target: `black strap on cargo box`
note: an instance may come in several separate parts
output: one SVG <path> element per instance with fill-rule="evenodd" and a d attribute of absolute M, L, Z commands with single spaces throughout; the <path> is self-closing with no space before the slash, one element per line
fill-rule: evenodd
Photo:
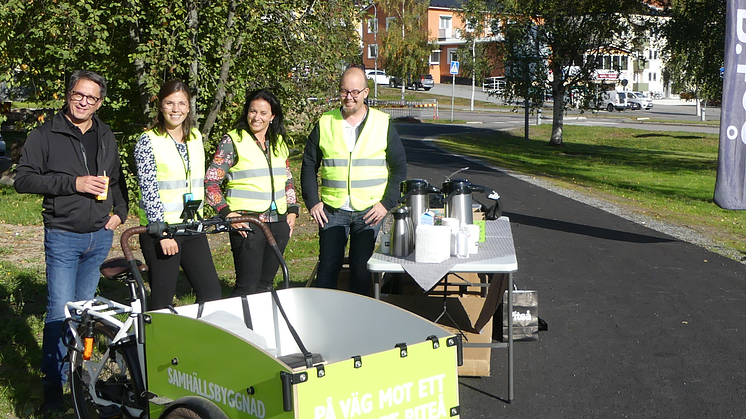
<path fill-rule="evenodd" d="M 242 295 L 241 298 L 243 312 L 244 322 L 247 328 L 251 330 L 253 330 L 253 325 L 250 312 L 248 301 L 248 299 L 246 295 Z"/>
<path fill-rule="evenodd" d="M 273 299 L 275 302 L 290 332 L 303 355 L 305 360 L 306 368 L 311 368 L 313 365 L 313 356 L 306 348 L 302 342 L 298 334 L 292 325 L 287 316 L 283 308 L 276 290 L 273 288 L 271 291 Z"/>

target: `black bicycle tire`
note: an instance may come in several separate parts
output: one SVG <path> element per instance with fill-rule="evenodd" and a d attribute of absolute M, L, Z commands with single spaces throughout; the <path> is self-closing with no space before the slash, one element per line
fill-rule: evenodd
<path fill-rule="evenodd" d="M 77 351 L 70 350 L 70 366 L 69 377 L 73 408 L 78 419 L 97 419 L 102 417 L 101 409 L 117 409 L 117 407 L 104 407 L 95 404 L 90 396 L 88 387 L 85 381 L 84 370 L 80 369 L 83 354 Z M 115 377 L 109 377 L 106 381 L 117 380 L 122 376 L 126 377 L 126 382 L 122 382 L 123 387 L 129 387 L 129 392 L 135 397 L 137 392 L 132 375 L 135 370 L 121 348 L 113 348 L 115 352 L 127 370 Z M 96 350 L 107 347 L 116 334 L 116 329 L 96 321 L 94 325 L 94 338 L 96 343 L 94 347 L 94 356 L 96 356 Z M 86 325 L 80 325 L 78 332 L 81 337 Z M 118 405 L 119 410 L 125 403 L 115 400 L 110 400 Z M 108 368 L 103 368 L 102 373 L 112 371 Z M 111 412 L 107 412 L 104 416 L 111 417 Z M 105 338 L 102 343 L 101 337 Z"/>

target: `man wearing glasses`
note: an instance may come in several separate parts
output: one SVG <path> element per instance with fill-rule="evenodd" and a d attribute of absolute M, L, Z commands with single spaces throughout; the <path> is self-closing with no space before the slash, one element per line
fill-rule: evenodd
<path fill-rule="evenodd" d="M 338 275 L 341 269 L 348 237 L 350 241 L 349 259 L 350 267 L 349 291 L 365 295 L 370 293 L 371 276 L 366 264 L 374 250 L 375 242 L 382 220 L 389 210 L 394 207 L 399 196 L 399 185 L 406 177 L 406 157 L 401 141 L 387 114 L 368 107 L 365 102 L 369 92 L 365 75 L 362 69 L 351 66 L 342 76 L 339 91 L 341 107 L 323 114 L 307 140 L 301 171 L 301 181 L 303 196 L 311 215 L 319 226 L 320 253 L 317 274 L 317 286 L 327 288 L 337 288 Z M 320 194 L 317 180 L 319 170 L 321 179 Z"/>
<path fill-rule="evenodd" d="M 106 94 L 106 81 L 94 72 L 78 70 L 72 74 L 66 95 L 66 105 L 52 119 L 28 134 L 17 169 L 14 187 L 20 193 L 32 193 L 44 196 L 42 213 L 45 227 L 44 239 L 48 296 L 42 347 L 42 365 L 44 396 L 42 411 L 52 411 L 60 409 L 63 403 L 63 386 L 68 378 L 63 359 L 67 352 L 62 342 L 62 325 L 64 318 L 64 307 L 66 302 L 93 299 L 100 277 L 98 270 L 111 248 L 114 230 L 126 220 L 128 208 L 125 181 L 120 182 L 121 170 L 116 140 L 110 128 L 95 116 Z"/>

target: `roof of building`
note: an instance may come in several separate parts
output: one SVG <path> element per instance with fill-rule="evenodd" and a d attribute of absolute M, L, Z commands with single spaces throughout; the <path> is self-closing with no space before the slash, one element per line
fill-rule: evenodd
<path fill-rule="evenodd" d="M 441 7 L 456 8 L 460 8 L 462 4 L 462 0 L 430 0 L 430 6 L 433 7 Z"/>

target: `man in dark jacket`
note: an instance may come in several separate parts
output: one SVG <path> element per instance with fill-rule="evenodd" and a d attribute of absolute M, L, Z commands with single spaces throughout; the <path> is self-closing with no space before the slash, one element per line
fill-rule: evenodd
<path fill-rule="evenodd" d="M 68 378 L 63 360 L 67 350 L 62 343 L 62 325 L 64 318 L 64 307 L 67 302 L 94 298 L 100 276 L 98 270 L 111 248 L 114 230 L 127 219 L 128 206 L 116 141 L 111 129 L 95 116 L 106 94 L 106 81 L 99 75 L 89 71 L 77 70 L 71 77 L 66 96 L 66 106 L 49 121 L 28 134 L 17 169 L 14 187 L 20 193 L 30 193 L 43 195 L 44 238 L 48 295 L 42 350 L 43 356 L 41 369 L 43 374 L 44 398 L 42 409 L 47 411 L 59 409 L 63 401 L 63 386 Z"/>
<path fill-rule="evenodd" d="M 316 284 L 323 288 L 337 288 L 345 251 L 349 239 L 349 256 L 350 272 L 349 291 L 365 295 L 369 295 L 372 278 L 366 263 L 373 253 L 381 222 L 389 210 L 398 203 L 400 182 L 406 178 L 407 168 L 405 153 L 400 137 L 387 114 L 368 107 L 365 102 L 369 91 L 365 74 L 360 68 L 352 67 L 344 71 L 339 88 L 341 107 L 324 113 L 307 139 L 301 170 L 301 181 L 303 197 L 311 215 L 319 226 L 319 258 Z M 321 177 L 321 187 L 319 192 L 318 173 Z"/>

